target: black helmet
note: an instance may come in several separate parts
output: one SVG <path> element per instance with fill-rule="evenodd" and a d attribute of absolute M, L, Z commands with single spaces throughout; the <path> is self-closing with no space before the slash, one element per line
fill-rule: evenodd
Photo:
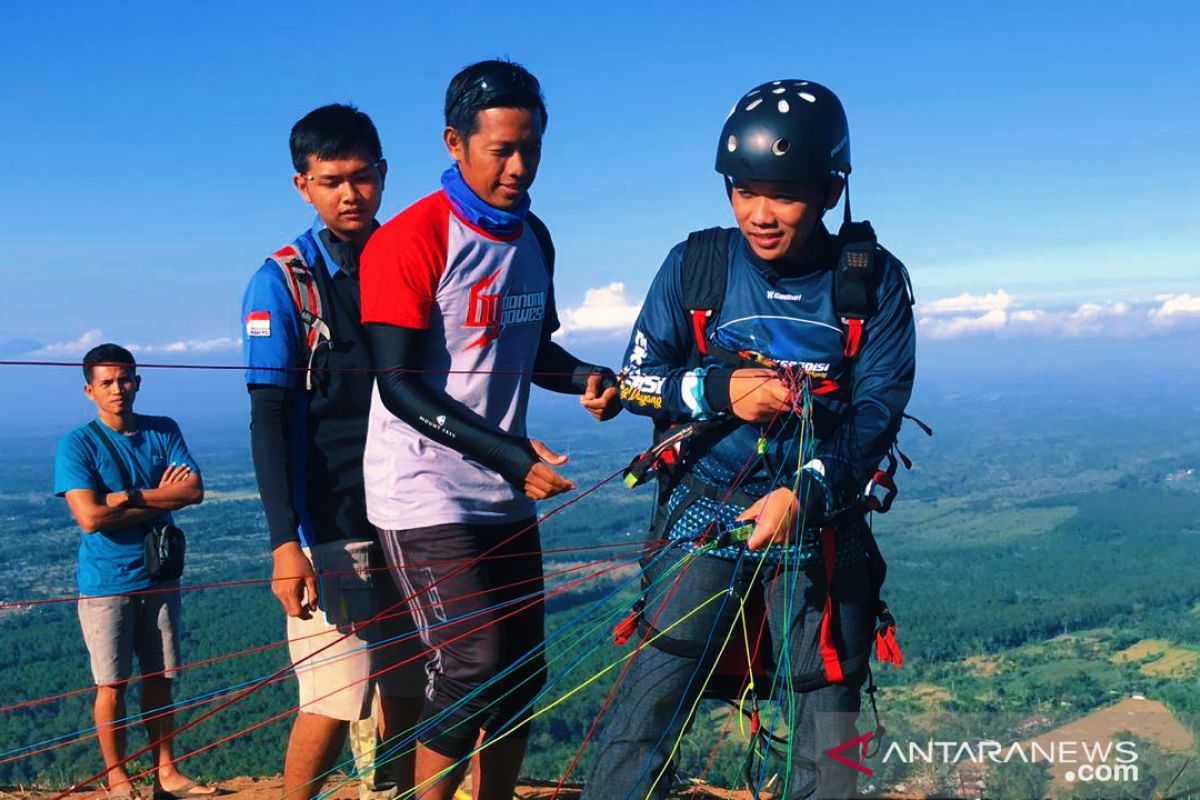
<path fill-rule="evenodd" d="M 842 104 L 831 90 L 815 82 L 799 80 L 777 80 L 757 86 L 737 101 L 725 122 L 718 145 L 715 169 L 730 179 L 785 181 L 827 178 L 836 174 L 848 175 L 851 169 L 848 124 Z"/>

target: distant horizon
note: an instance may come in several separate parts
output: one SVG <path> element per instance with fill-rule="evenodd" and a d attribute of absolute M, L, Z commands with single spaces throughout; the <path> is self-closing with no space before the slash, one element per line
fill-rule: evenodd
<path fill-rule="evenodd" d="M 1017 339 L 983 335 L 967 339 L 941 340 L 918 336 L 917 382 L 910 408 L 919 414 L 921 406 L 935 403 L 948 396 L 970 396 L 977 393 L 1075 398 L 1079 400 L 1091 392 L 1108 397 L 1125 397 L 1137 405 L 1137 413 L 1148 413 L 1158 403 L 1194 402 L 1200 411 L 1200 374 L 1185 365 L 1200 362 L 1200 334 L 1183 332 L 1144 339 Z M 173 369 L 142 366 L 143 389 L 138 402 L 138 411 L 166 415 L 210 429 L 248 425 L 248 402 L 241 369 Z M 77 367 L 0 366 L 11 396 L 32 399 L 0 417 L 0 439 L 29 434 L 46 435 L 88 421 L 94 408 L 82 394 L 83 375 Z M 625 344 L 624 337 L 612 336 L 571 344 L 581 357 L 618 368 Z M 142 364 L 237 365 L 242 359 L 224 354 L 153 353 L 136 356 Z M 573 408 L 574 397 L 558 397 L 535 387 L 531 391 L 531 419 L 543 413 L 555 414 Z M 1064 407 L 1064 413 L 1085 413 L 1085 409 L 1077 403 Z M 82 354 L 58 359 L 69 362 Z"/>

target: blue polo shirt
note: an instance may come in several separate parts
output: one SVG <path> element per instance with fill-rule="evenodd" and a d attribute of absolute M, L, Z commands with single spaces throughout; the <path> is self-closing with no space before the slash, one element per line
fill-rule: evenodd
<path fill-rule="evenodd" d="M 126 435 L 116 432 L 99 423 L 119 454 L 133 482 L 131 487 L 123 487 L 119 468 L 106 447 L 89 425 L 79 426 L 60 439 L 55 454 L 54 493 L 60 497 L 73 490 L 90 490 L 105 493 L 122 491 L 128 488 L 148 489 L 157 487 L 169 464 L 185 464 L 199 474 L 199 466 L 189 452 L 178 425 L 168 417 L 137 415 L 137 433 Z M 147 529 L 146 524 L 122 529 L 103 529 L 94 533 L 81 535 L 78 556 L 77 575 L 79 594 L 91 596 L 126 593 L 150 588 L 153 584 L 146 571 L 144 560 L 144 539 Z M 164 511 L 157 521 L 171 521 L 171 513 Z"/>
<path fill-rule="evenodd" d="M 310 359 L 305 330 L 281 268 L 268 259 L 251 278 L 244 295 L 242 307 L 245 383 L 278 387 L 289 391 L 285 414 L 289 487 L 301 544 L 307 546 L 340 539 L 370 537 L 373 530 L 367 521 L 363 491 L 362 458 L 373 382 L 372 365 L 365 330 L 362 326 L 356 252 L 349 243 L 337 241 L 319 220 L 293 242 L 309 266 L 321 301 L 323 318 L 331 332 L 332 340 L 319 343 L 311 358 L 312 390 L 305 388 Z M 271 531 L 273 540 L 294 532 Z"/>

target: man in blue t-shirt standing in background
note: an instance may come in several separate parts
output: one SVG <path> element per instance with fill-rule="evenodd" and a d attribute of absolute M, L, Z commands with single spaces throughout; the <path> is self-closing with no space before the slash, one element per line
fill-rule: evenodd
<path fill-rule="evenodd" d="M 132 659 L 136 653 L 143 681 L 141 704 L 149 740 L 157 743 L 155 797 L 201 797 L 215 794 L 216 790 L 188 778 L 175 767 L 172 750 L 171 680 L 180 663 L 180 600 L 177 580 L 155 582 L 146 569 L 144 540 L 151 525 L 171 522 L 171 511 L 202 502 L 203 488 L 199 468 L 188 451 L 178 426 L 171 418 L 134 414 L 134 402 L 141 383 L 132 353 L 116 344 L 102 344 L 88 352 L 83 359 L 84 392 L 97 408 L 97 419 L 66 434 L 59 442 L 55 457 L 55 494 L 64 497 L 82 531 L 78 559 L 79 616 L 97 690 L 93 713 L 101 752 L 106 765 L 109 798 L 137 798 L 125 764 L 125 732 L 114 723 L 125 718 L 125 689 L 132 676 Z"/>

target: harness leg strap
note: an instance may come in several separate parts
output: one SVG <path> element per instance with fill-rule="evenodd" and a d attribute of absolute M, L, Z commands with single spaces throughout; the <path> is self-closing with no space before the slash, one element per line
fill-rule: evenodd
<path fill-rule="evenodd" d="M 819 635 L 820 652 L 827 680 L 832 683 L 841 682 L 845 677 L 833 637 L 834 609 L 832 594 L 832 587 L 836 563 L 836 528 L 828 527 L 821 530 L 821 545 L 826 577 L 825 600 Z"/>

